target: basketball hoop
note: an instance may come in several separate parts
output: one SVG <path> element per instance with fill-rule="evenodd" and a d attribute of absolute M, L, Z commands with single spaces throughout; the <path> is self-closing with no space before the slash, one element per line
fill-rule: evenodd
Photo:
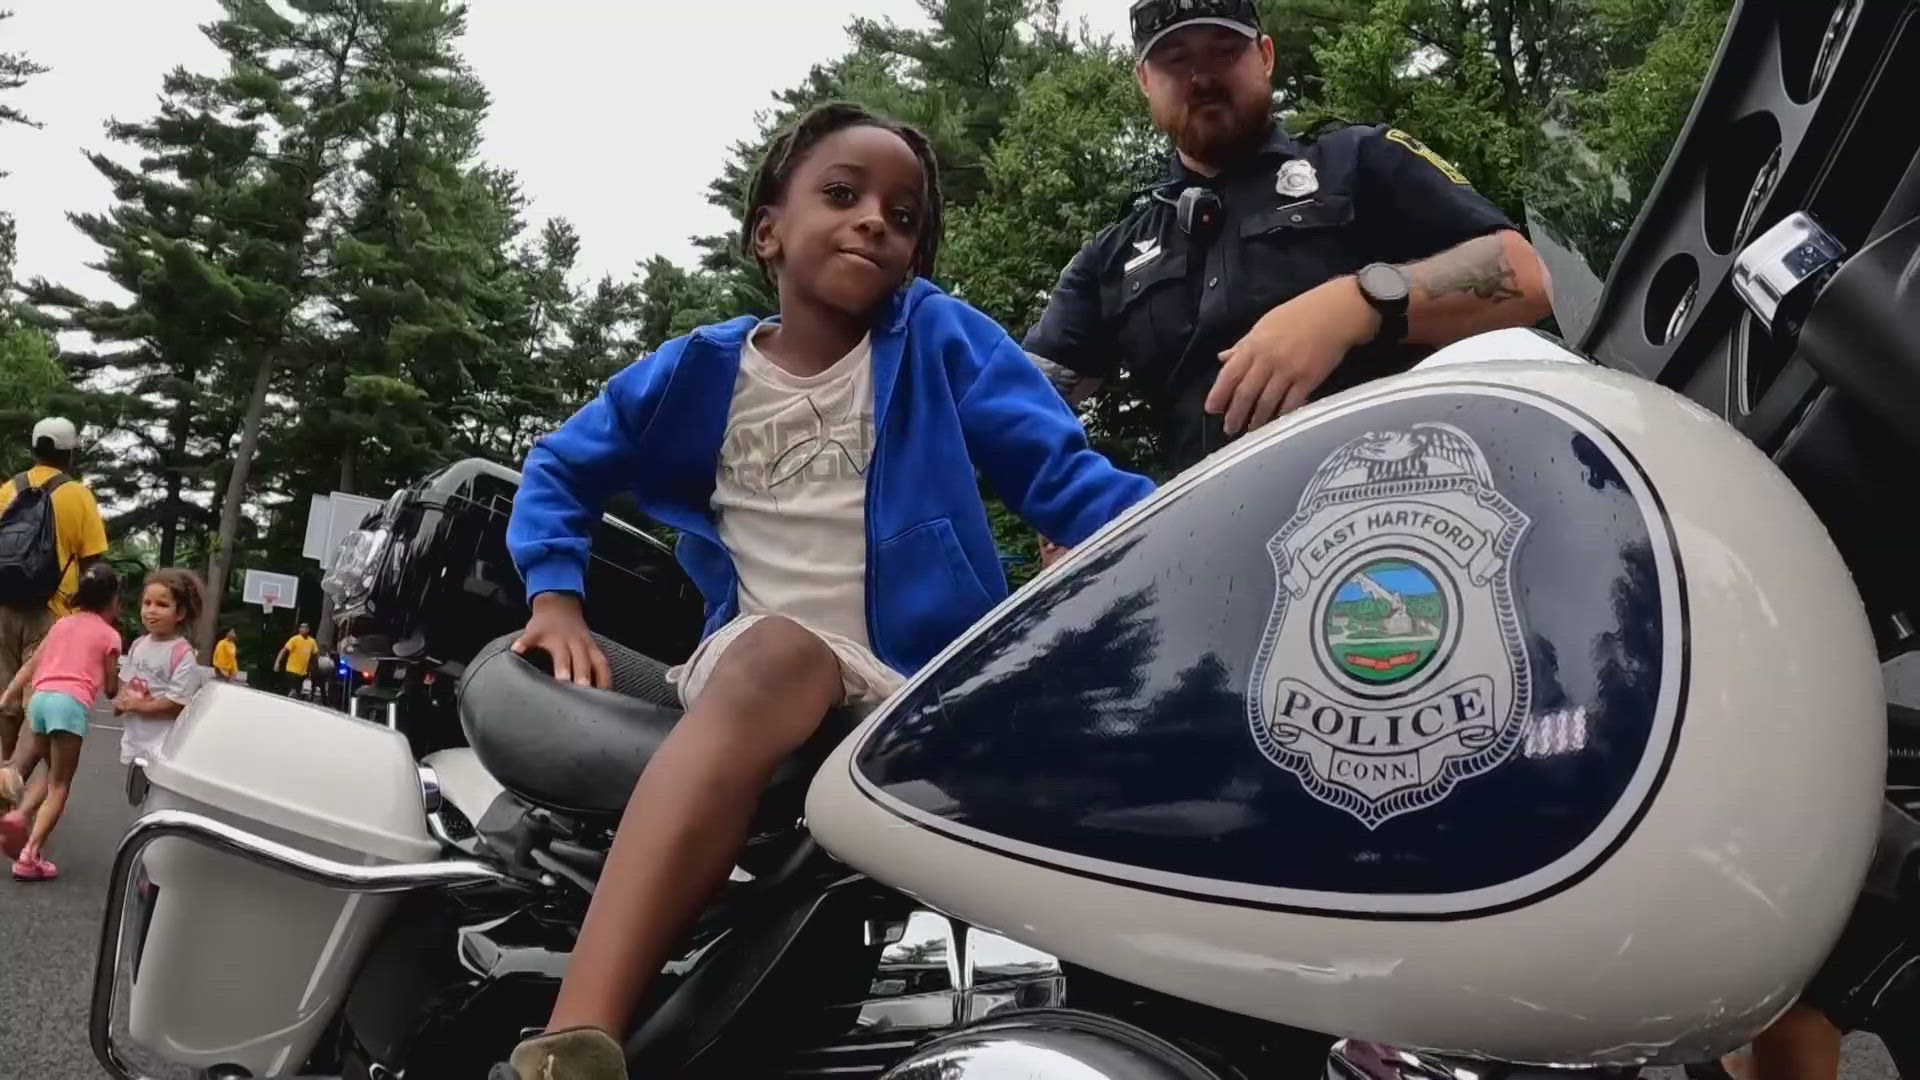
<path fill-rule="evenodd" d="M 266 615 L 270 616 L 275 608 L 297 608 L 299 589 L 299 580 L 296 576 L 248 568 L 242 594 L 243 601 L 248 604 L 258 604 Z"/>

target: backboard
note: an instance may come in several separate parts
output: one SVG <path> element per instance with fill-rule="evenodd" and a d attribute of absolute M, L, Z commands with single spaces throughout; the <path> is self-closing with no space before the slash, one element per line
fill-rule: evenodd
<path fill-rule="evenodd" d="M 244 572 L 243 601 L 249 604 L 258 604 L 269 612 L 274 608 L 291 608 L 296 606 L 299 581 L 296 576 L 260 570 L 249 569 Z"/>
<path fill-rule="evenodd" d="M 310 496 L 310 508 L 303 541 L 303 556 L 318 561 L 322 569 L 331 569 L 333 560 L 342 539 L 357 527 L 367 514 L 377 511 L 383 504 L 382 500 L 339 492 Z"/>

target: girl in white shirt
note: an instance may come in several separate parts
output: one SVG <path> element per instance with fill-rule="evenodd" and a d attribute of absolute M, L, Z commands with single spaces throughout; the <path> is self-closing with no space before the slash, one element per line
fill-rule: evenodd
<path fill-rule="evenodd" d="M 185 632 L 197 622 L 203 607 L 204 588 L 196 574 L 184 569 L 166 568 L 152 572 L 145 580 L 140 603 L 141 622 L 146 633 L 130 646 L 121 662 L 121 691 L 113 706 L 125 719 L 120 759 L 133 769 L 160 749 L 176 718 L 200 686 L 201 673 L 196 654 Z M 130 798 L 140 790 L 137 773 L 129 772 Z"/>

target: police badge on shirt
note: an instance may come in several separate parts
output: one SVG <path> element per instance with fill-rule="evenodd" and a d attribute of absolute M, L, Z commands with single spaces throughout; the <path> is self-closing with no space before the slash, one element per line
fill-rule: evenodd
<path fill-rule="evenodd" d="M 1275 188 L 1279 195 L 1291 199 L 1307 198 L 1319 189 L 1319 181 L 1313 163 L 1303 158 L 1295 158 L 1284 163 L 1277 172 Z"/>

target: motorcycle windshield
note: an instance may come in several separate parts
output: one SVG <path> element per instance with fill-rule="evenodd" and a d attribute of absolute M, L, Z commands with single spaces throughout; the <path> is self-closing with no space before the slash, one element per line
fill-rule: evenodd
<path fill-rule="evenodd" d="M 1525 203 L 1527 235 L 1548 273 L 1553 314 L 1563 339 L 1572 344 L 1581 341 L 1593 323 L 1611 263 L 1636 208 L 1628 198 L 1625 181 L 1604 171 L 1599 159 L 1574 131 L 1550 122 L 1546 127 L 1549 166 Z"/>

